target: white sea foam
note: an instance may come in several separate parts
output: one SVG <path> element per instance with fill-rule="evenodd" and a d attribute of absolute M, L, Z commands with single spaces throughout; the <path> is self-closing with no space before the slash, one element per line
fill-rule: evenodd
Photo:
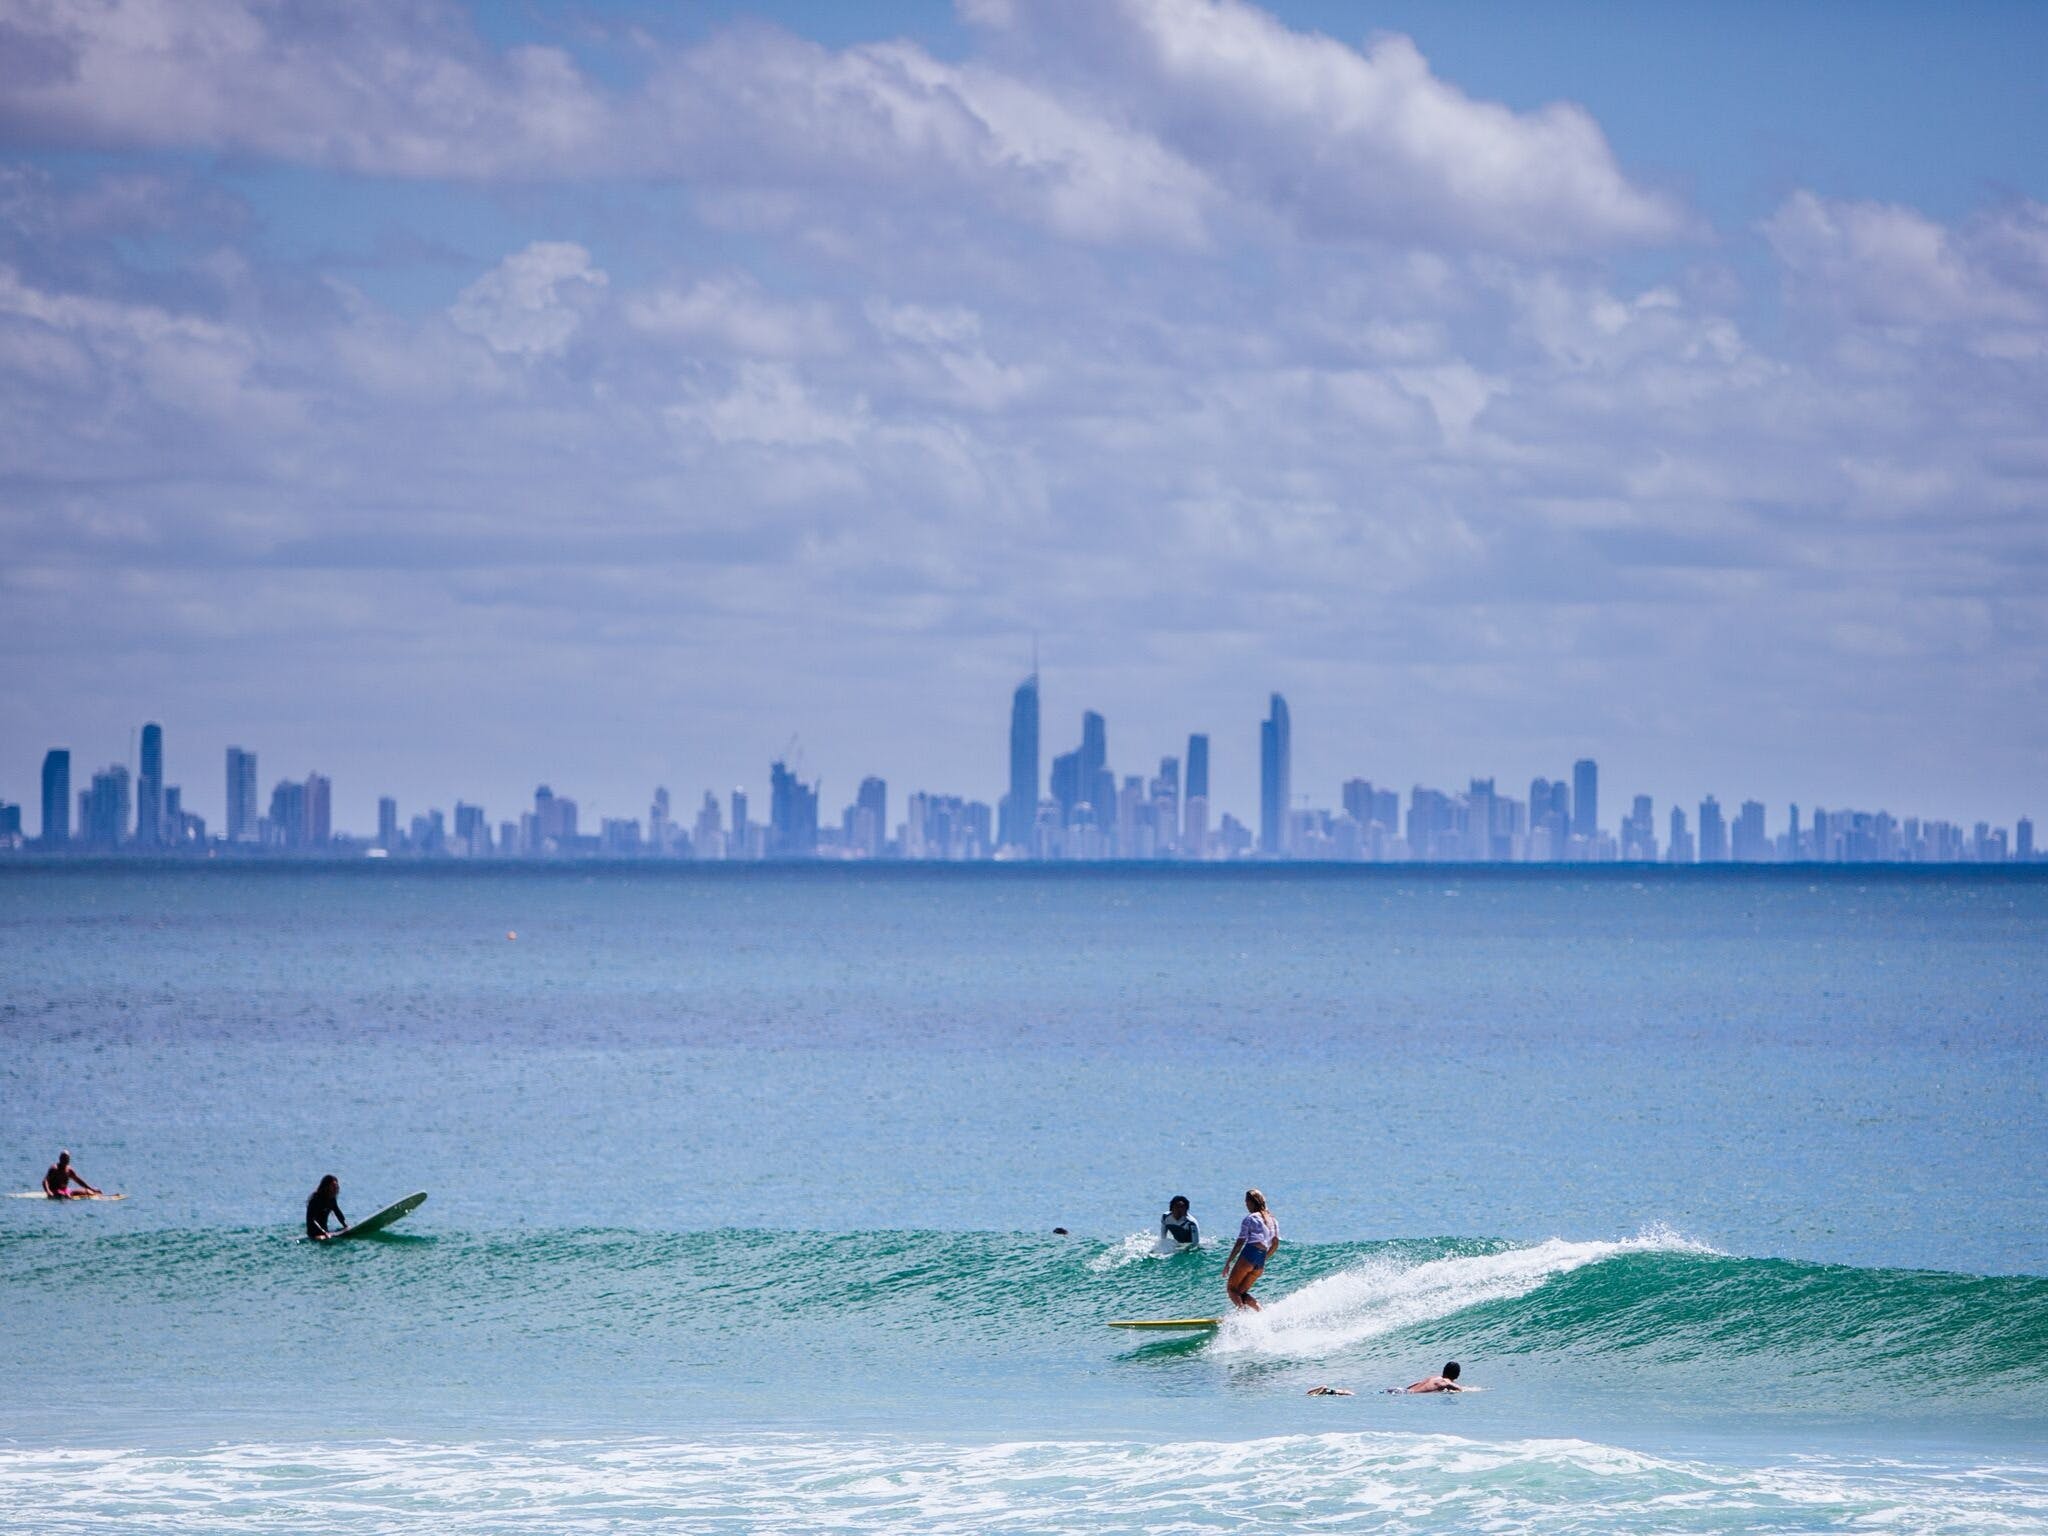
<path fill-rule="evenodd" d="M 1570 1241 L 1559 1239 L 1494 1253 L 1417 1261 L 1390 1256 L 1374 1257 L 1270 1301 L 1259 1311 L 1231 1315 L 1211 1347 L 1211 1351 L 1303 1359 L 1323 1358 L 1390 1331 L 1446 1317 L 1476 1305 L 1525 1295 L 1558 1275 L 1629 1252 L 1713 1252 L 1659 1225 L 1621 1241 Z"/>
<path fill-rule="evenodd" d="M 1127 1235 L 1109 1248 L 1089 1261 L 1088 1268 L 1093 1272 L 1104 1273 L 1135 1262 L 1172 1256 L 1184 1249 L 1159 1233 L 1140 1232 Z"/>
<path fill-rule="evenodd" d="M 1507 1529 L 1539 1536 L 1608 1531 L 1713 1532 L 1820 1529 L 2003 1536 L 2048 1525 L 2048 1465 L 1918 1466 L 1892 1461 L 1799 1461 L 1760 1469 L 1696 1464 L 1571 1439 L 1486 1443 L 1451 1436 L 1365 1433 L 1159 1444 L 1035 1441 L 976 1445 L 892 1438 L 771 1436 L 746 1440 L 276 1446 L 232 1444 L 197 1453 L 0 1450 L 0 1533 L 217 1532 L 450 1533 L 467 1536 L 636 1530 L 890 1533 L 1352 1530 L 1403 1533 Z"/>

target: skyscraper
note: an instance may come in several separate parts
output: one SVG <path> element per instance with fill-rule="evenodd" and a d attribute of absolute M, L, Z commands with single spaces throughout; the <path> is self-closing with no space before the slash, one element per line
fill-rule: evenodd
<path fill-rule="evenodd" d="M 70 842 L 70 752 L 65 749 L 52 749 L 45 754 L 41 772 L 41 845 L 46 850 L 62 849 Z"/>
<path fill-rule="evenodd" d="M 1291 723 L 1287 703 L 1278 692 L 1271 695 L 1269 717 L 1261 724 L 1261 851 L 1272 857 L 1284 856 L 1287 850 L 1291 801 Z"/>
<path fill-rule="evenodd" d="M 1208 799 L 1210 793 L 1209 780 L 1209 737 L 1204 732 L 1189 735 L 1185 768 L 1185 797 Z"/>
<path fill-rule="evenodd" d="M 1728 850 L 1725 822 L 1717 800 L 1713 795 L 1707 795 L 1699 807 L 1698 861 L 1702 863 L 1727 862 Z"/>
<path fill-rule="evenodd" d="M 398 807 L 394 797 L 386 796 L 378 798 L 378 819 L 377 846 L 387 852 L 394 851 L 398 844 Z"/>
<path fill-rule="evenodd" d="M 1681 808 L 1674 806 L 1671 810 L 1669 820 L 1669 843 L 1666 855 L 1667 862 L 1674 864 L 1690 864 L 1694 862 L 1694 849 L 1692 836 L 1688 830 L 1685 814 Z"/>
<path fill-rule="evenodd" d="M 815 853 L 817 846 L 817 786 L 803 784 L 781 759 L 771 764 L 771 812 L 767 853 L 771 858 L 807 858 Z"/>
<path fill-rule="evenodd" d="M 231 843 L 255 842 L 258 834 L 257 787 L 257 756 L 231 745 L 226 751 L 226 838 Z"/>
<path fill-rule="evenodd" d="M 135 841 L 141 848 L 154 850 L 164 844 L 163 796 L 162 727 L 152 721 L 143 726 L 140 739 L 140 758 L 137 791 Z"/>
<path fill-rule="evenodd" d="M 1063 825 L 1074 826 L 1081 806 L 1088 807 L 1090 824 L 1100 827 L 1114 822 L 1117 800 L 1114 777 L 1106 763 L 1106 720 L 1098 712 L 1084 711 L 1081 745 L 1074 751 L 1054 758 L 1050 789 L 1054 799 L 1059 802 Z"/>
<path fill-rule="evenodd" d="M 1596 761 L 1582 758 L 1573 765 L 1572 822 L 1571 829 L 1573 836 L 1591 841 L 1599 835 L 1598 805 L 1598 773 Z"/>
<path fill-rule="evenodd" d="M 85 812 L 80 830 L 85 840 L 94 847 L 109 850 L 119 847 L 127 839 L 131 812 L 131 784 L 127 766 L 115 763 L 93 775 L 85 800 Z"/>
<path fill-rule="evenodd" d="M 1736 862 L 1760 862 L 1769 858 L 1769 844 L 1765 828 L 1765 808 L 1761 803 L 1753 800 L 1743 802 L 1732 830 L 1732 851 Z"/>
<path fill-rule="evenodd" d="M 888 840 L 887 793 L 886 781 L 879 777 L 872 776 L 862 779 L 856 798 L 856 811 L 866 815 L 861 824 L 868 838 L 865 850 L 871 857 L 880 857 Z M 1035 794 L 1035 747 L 1034 743 L 1033 777 Z M 1034 717 L 1033 736 L 1036 730 Z"/>
<path fill-rule="evenodd" d="M 1039 737 L 1040 703 L 1038 673 L 1034 672 L 1014 690 L 1009 739 L 1009 789 L 1001 804 L 1000 840 L 1006 846 L 1029 847 L 1039 798 Z"/>
<path fill-rule="evenodd" d="M 311 848 L 325 849 L 332 840 L 331 799 L 331 781 L 323 775 L 311 773 L 305 783 L 306 801 L 305 843 Z"/>

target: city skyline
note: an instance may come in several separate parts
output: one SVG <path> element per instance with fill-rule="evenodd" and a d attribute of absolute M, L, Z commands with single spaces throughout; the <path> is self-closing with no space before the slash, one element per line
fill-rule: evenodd
<path fill-rule="evenodd" d="M 333 822 L 331 778 L 318 772 L 274 782 L 267 815 L 258 815 L 259 754 L 231 744 L 224 752 L 223 822 L 212 832 L 181 786 L 165 783 L 165 728 L 154 720 L 139 728 L 140 771 L 118 762 L 96 769 L 74 797 L 70 748 L 47 749 L 38 779 L 40 820 L 31 830 L 20 804 L 0 796 L 0 851 L 343 854 L 496 857 L 639 856 L 761 860 L 832 858 L 1092 860 L 1245 860 L 1422 863 L 2030 862 L 2038 857 L 2030 817 L 2003 824 L 1808 803 L 1784 806 L 1784 831 L 1772 833 L 1766 804 L 1748 796 L 1730 810 L 1710 791 L 1693 808 L 1672 803 L 1660 843 L 1656 797 L 1638 792 L 1613 829 L 1602 819 L 1597 759 L 1575 759 L 1569 780 L 1534 776 L 1523 799 L 1489 775 L 1455 791 L 1413 782 L 1404 816 L 1399 789 L 1356 774 L 1343 780 L 1333 804 L 1292 787 L 1292 710 L 1281 692 L 1270 693 L 1259 729 L 1258 821 L 1250 826 L 1214 803 L 1207 732 L 1189 733 L 1184 755 L 1162 754 L 1155 775 L 1117 771 L 1104 714 L 1084 709 L 1076 746 L 1052 757 L 1046 792 L 1025 816 L 1016 805 L 1041 780 L 1041 674 L 1034 668 L 1011 692 L 1004 789 L 995 802 L 919 787 L 903 797 L 904 821 L 891 824 L 887 779 L 867 774 L 834 828 L 821 811 L 825 787 L 786 752 L 769 764 L 768 820 L 755 822 L 744 782 L 724 799 L 707 787 L 692 820 L 679 819 L 669 787 L 654 786 L 644 816 L 583 815 L 579 800 L 541 783 L 531 805 L 494 824 L 486 806 L 456 799 L 451 827 L 445 807 L 429 804 L 405 820 L 396 795 L 379 794 L 374 835 L 355 834 Z"/>
<path fill-rule="evenodd" d="M 1150 760 L 1209 729 L 1220 801 L 1255 826 L 1259 743 L 1234 726 L 1287 695 L 1294 781 L 1324 787 L 1371 763 L 1408 782 L 1559 771 L 1588 753 L 1665 804 L 1734 785 L 1775 805 L 1813 793 L 2011 821 L 2048 779 L 2048 162 L 2042 7 L 1746 7 L 1738 25 L 1679 7 L 1557 6 L 1526 28 L 1480 0 L 1085 0 L 496 7 L 4 6 L 13 69 L 0 78 L 0 466 L 0 780 L 24 795 L 46 741 L 68 741 L 80 776 L 119 758 L 141 789 L 135 722 L 160 718 L 187 750 L 242 744 L 332 777 L 343 824 L 367 825 L 376 791 L 509 803 L 543 777 L 637 816 L 650 783 L 754 781 L 793 737 L 834 796 L 870 776 L 1005 792 L 984 724 L 1042 636 L 1046 741 L 1094 708 Z"/>

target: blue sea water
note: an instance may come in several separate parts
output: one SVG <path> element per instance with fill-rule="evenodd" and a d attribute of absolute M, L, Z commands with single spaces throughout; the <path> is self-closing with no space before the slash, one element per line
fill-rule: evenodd
<path fill-rule="evenodd" d="M 0 1200 L 0 1531 L 1078 1530 L 2017 1531 L 2048 1529 L 2048 880 L 2012 871 L 107 866 L 0 865 L 0 1154 L 25 1192 L 60 1145 L 121 1204 Z M 1286 1239 L 1260 1288 L 1269 1308 L 1206 1337 L 1151 1339 L 1102 1328 L 1109 1318 L 1222 1311 L 1220 1264 L 1249 1183 L 1268 1192 Z M 331 1170 L 354 1217 L 416 1188 L 432 1198 L 389 1236 L 329 1248 L 296 1241 L 305 1194 Z M 1150 1240 L 1168 1194 L 1191 1195 L 1210 1247 L 1160 1258 Z M 1482 1392 L 1452 1399 L 1382 1395 L 1455 1355 Z"/>

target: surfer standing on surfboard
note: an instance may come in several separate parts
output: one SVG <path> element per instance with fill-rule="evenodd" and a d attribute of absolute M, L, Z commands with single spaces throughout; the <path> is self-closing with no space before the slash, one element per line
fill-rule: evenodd
<path fill-rule="evenodd" d="M 1224 1268 L 1228 1294 L 1233 1305 L 1241 1309 L 1260 1310 L 1260 1304 L 1251 1292 L 1269 1258 L 1279 1245 L 1278 1225 L 1262 1193 L 1254 1187 L 1245 1193 L 1247 1212 Z"/>
<path fill-rule="evenodd" d="M 307 1238 L 322 1242 L 347 1231 L 349 1225 L 338 1204 L 339 1186 L 338 1177 L 330 1173 L 324 1177 L 308 1200 L 306 1210 Z M 339 1228 L 331 1233 L 326 1224 L 330 1216 L 339 1223 Z"/>
<path fill-rule="evenodd" d="M 45 1173 L 42 1183 L 43 1193 L 50 1199 L 82 1198 L 99 1196 L 103 1192 L 89 1184 L 71 1164 L 69 1150 L 61 1150 L 56 1162 Z"/>

